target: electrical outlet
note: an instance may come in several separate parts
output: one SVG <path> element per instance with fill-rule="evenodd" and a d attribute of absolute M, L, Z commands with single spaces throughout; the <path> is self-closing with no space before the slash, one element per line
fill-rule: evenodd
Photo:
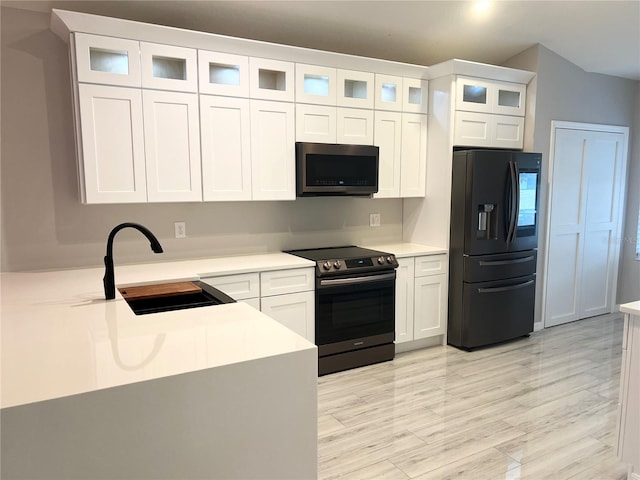
<path fill-rule="evenodd" d="M 374 213 L 370 214 L 370 226 L 373 227 L 379 227 L 381 224 L 381 218 L 379 213 Z"/>
<path fill-rule="evenodd" d="M 186 236 L 186 223 L 184 222 L 175 222 L 174 225 L 175 234 L 175 238 L 185 238 Z"/>

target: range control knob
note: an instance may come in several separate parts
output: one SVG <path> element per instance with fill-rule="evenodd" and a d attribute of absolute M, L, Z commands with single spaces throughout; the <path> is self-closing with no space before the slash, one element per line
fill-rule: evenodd
<path fill-rule="evenodd" d="M 329 270 L 331 269 L 331 265 L 330 262 L 326 261 L 322 264 L 323 269 L 328 271 Z"/>
<path fill-rule="evenodd" d="M 336 269 L 340 269 L 342 265 L 340 261 L 338 260 L 336 260 L 333 265 Z"/>
<path fill-rule="evenodd" d="M 382 265 L 383 263 L 384 265 L 385 261 L 384 257 L 380 256 L 377 260 L 378 264 Z"/>
<path fill-rule="evenodd" d="M 394 260 L 393 256 L 387 256 L 387 260 L 386 258 L 387 263 L 392 264 Z"/>

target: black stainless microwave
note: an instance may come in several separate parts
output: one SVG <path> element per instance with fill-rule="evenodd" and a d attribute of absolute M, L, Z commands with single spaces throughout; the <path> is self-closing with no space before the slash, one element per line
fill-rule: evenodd
<path fill-rule="evenodd" d="M 296 142 L 296 170 L 297 196 L 370 196 L 378 191 L 379 151 L 379 147 L 366 145 L 329 144 L 302 142 Z"/>

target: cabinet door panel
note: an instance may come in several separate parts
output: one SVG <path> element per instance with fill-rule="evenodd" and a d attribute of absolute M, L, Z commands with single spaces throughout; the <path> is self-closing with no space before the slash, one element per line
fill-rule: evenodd
<path fill-rule="evenodd" d="M 267 315 L 308 340 L 315 343 L 315 292 L 309 291 L 261 298 L 261 311 Z"/>
<path fill-rule="evenodd" d="M 374 114 L 373 110 L 345 108 L 337 108 L 337 142 L 345 144 L 372 145 L 374 136 Z"/>
<path fill-rule="evenodd" d="M 495 89 L 495 100 L 492 109 L 492 113 L 507 115 L 524 116 L 525 112 L 525 105 L 526 85 L 511 83 L 496 82 L 494 87 Z"/>
<path fill-rule="evenodd" d="M 295 95 L 296 102 L 335 106 L 336 104 L 336 82 L 337 76 L 335 68 L 314 65 L 296 64 L 295 69 L 296 74 Z"/>
<path fill-rule="evenodd" d="M 330 143 L 336 143 L 336 116 L 337 112 L 335 107 L 316 105 L 300 104 L 296 104 L 295 108 L 296 122 L 296 141 L 307 142 Z"/>
<path fill-rule="evenodd" d="M 259 297 L 260 293 L 260 282 L 259 273 L 248 273 L 246 274 L 238 274 L 215 277 L 207 277 L 200 279 L 205 283 L 214 287 L 236 300 L 244 300 Z"/>
<path fill-rule="evenodd" d="M 337 74 L 337 105 L 340 107 L 349 107 L 371 109 L 374 107 L 374 81 L 375 77 L 373 73 L 347 70 L 338 69 Z"/>
<path fill-rule="evenodd" d="M 283 101 L 290 102 L 294 102 L 294 63 L 260 58 L 249 57 L 249 72 L 250 80 L 249 85 L 250 97 L 257 99 Z"/>
<path fill-rule="evenodd" d="M 295 200 L 295 137 L 294 106 L 290 103 L 259 101 L 251 100 L 251 141 L 252 163 L 252 191 L 254 200 Z"/>
<path fill-rule="evenodd" d="M 501 115 L 492 115 L 492 120 L 494 123 L 493 131 L 494 131 L 494 146 L 501 148 L 511 148 L 520 149 L 523 145 L 524 121 L 524 117 L 509 116 Z"/>
<path fill-rule="evenodd" d="M 428 81 L 426 80 L 407 78 L 403 78 L 403 106 L 402 108 L 404 112 L 428 114 Z"/>
<path fill-rule="evenodd" d="M 143 90 L 144 109 L 146 165 L 148 196 L 149 202 L 202 201 L 199 123 L 197 94 L 180 93 L 148 90 Z"/>
<path fill-rule="evenodd" d="M 260 274 L 261 290 L 262 297 L 292 293 L 303 291 L 309 291 L 314 289 L 315 275 L 315 268 L 300 268 L 296 269 L 279 270 L 263 272 Z"/>
<path fill-rule="evenodd" d="M 374 196 L 377 198 L 391 198 L 400 196 L 401 155 L 402 139 L 402 114 L 398 112 L 393 112 L 375 111 L 374 144 L 379 147 L 379 190 Z"/>
<path fill-rule="evenodd" d="M 447 275 L 443 274 L 416 278 L 415 283 L 414 296 L 415 300 L 414 333 L 414 339 L 427 338 L 436 335 L 444 334 L 446 329 L 447 291 Z"/>
<path fill-rule="evenodd" d="M 376 110 L 402 111 L 403 101 L 403 78 L 394 76 L 379 74 L 375 74 L 375 94 L 374 105 Z"/>
<path fill-rule="evenodd" d="M 487 113 L 491 113 L 494 100 L 494 87 L 492 82 L 486 81 L 480 79 L 457 76 L 456 81 L 456 110 Z"/>
<path fill-rule="evenodd" d="M 152 43 L 140 42 L 141 60 L 142 87 L 146 88 L 196 93 L 198 88 L 197 69 L 197 53 L 195 49 L 158 44 Z"/>
<path fill-rule="evenodd" d="M 414 257 L 397 259 L 399 266 L 396 271 L 396 298 L 395 321 L 395 343 L 401 343 L 407 341 L 413 340 L 414 308 Z"/>
<path fill-rule="evenodd" d="M 139 89 L 83 84 L 79 84 L 79 103 L 82 144 L 81 175 L 83 182 L 83 201 L 87 203 L 118 203 L 147 202 L 147 195 L 145 173 L 145 156 L 142 108 L 142 95 Z"/>
<path fill-rule="evenodd" d="M 240 97 L 249 97 L 249 59 L 245 56 L 215 52 L 203 50 L 198 50 L 199 93 Z"/>
<path fill-rule="evenodd" d="M 447 255 L 443 254 L 437 255 L 429 255 L 417 257 L 415 259 L 415 275 L 418 277 L 447 273 L 448 267 Z"/>
<path fill-rule="evenodd" d="M 80 33 L 74 33 L 75 59 L 78 82 L 84 82 L 136 87 L 141 87 L 140 48 L 138 41 Z"/>
<path fill-rule="evenodd" d="M 203 200 L 208 201 L 224 201 L 251 200 L 251 166 L 250 103 L 248 99 L 200 95 L 203 191 Z"/>
<path fill-rule="evenodd" d="M 461 111 L 455 111 L 454 141 L 454 145 L 459 146 L 470 146 L 487 147 L 492 146 L 492 135 L 493 137 L 491 118 L 490 114 Z"/>
<path fill-rule="evenodd" d="M 400 191 L 401 197 L 424 197 L 425 193 L 426 179 L 427 139 L 427 115 L 413 114 L 408 113 L 402 115 L 402 138 L 401 171 Z"/>

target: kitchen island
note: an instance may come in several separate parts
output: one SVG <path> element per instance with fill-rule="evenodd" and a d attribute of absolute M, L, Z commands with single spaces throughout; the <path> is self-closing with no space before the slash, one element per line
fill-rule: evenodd
<path fill-rule="evenodd" d="M 620 379 L 620 391 L 618 437 L 618 457 L 629 466 L 628 476 L 629 480 L 640 480 L 640 410 L 638 406 L 640 402 L 640 300 L 620 305 L 620 311 L 625 314 L 625 319 L 622 350 L 622 365 Z"/>
<path fill-rule="evenodd" d="M 102 286 L 102 269 L 93 268 L 60 271 L 8 273 L 0 275 L 2 328 L 2 478 L 140 478 L 225 478 L 316 478 L 317 413 L 316 409 L 317 351 L 313 344 L 246 304 L 236 303 L 136 316 L 118 292 L 115 300 L 105 301 Z M 193 280 L 205 275 L 308 266 L 308 262 L 285 254 L 273 254 L 116 267 L 116 285 Z"/>

